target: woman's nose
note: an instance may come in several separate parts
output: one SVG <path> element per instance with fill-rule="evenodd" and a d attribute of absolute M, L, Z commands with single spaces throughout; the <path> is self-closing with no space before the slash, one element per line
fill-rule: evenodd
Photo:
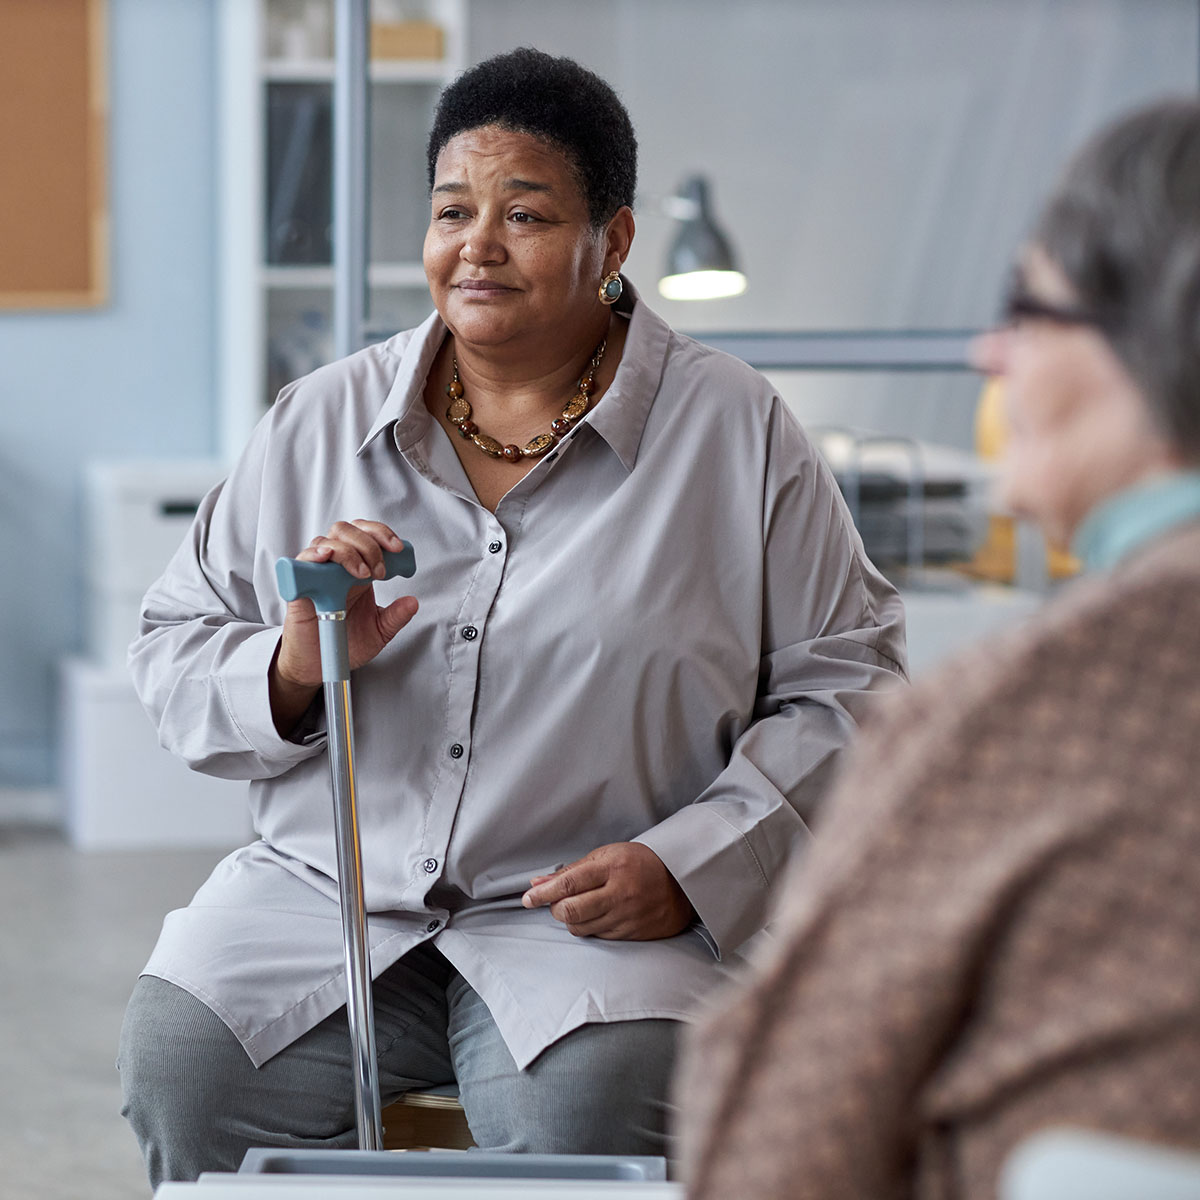
<path fill-rule="evenodd" d="M 999 328 L 975 336 L 969 343 L 967 356 L 969 364 L 976 370 L 986 375 L 1001 375 L 1005 373 L 1010 330 Z"/>
<path fill-rule="evenodd" d="M 477 221 L 474 222 L 460 251 L 460 257 L 465 261 L 475 265 L 485 265 L 503 261 L 506 256 L 506 252 L 500 230 L 491 222 Z"/>

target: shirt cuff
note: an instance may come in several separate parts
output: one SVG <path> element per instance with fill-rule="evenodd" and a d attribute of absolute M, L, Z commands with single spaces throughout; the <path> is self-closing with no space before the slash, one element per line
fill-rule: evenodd
<path fill-rule="evenodd" d="M 239 733 L 260 760 L 277 764 L 285 768 L 312 757 L 323 749 L 327 736 L 324 724 L 323 694 L 319 694 L 288 739 L 281 737 L 276 729 L 271 711 L 269 692 L 269 671 L 281 636 L 278 629 L 268 629 L 253 634 L 241 642 L 226 659 L 217 680 L 229 716 Z"/>
<path fill-rule="evenodd" d="M 655 852 L 679 884 L 696 911 L 708 942 L 719 959 L 733 952 L 765 924 L 775 864 L 762 861 L 746 835 L 722 816 L 710 801 L 683 808 L 635 839 Z"/>

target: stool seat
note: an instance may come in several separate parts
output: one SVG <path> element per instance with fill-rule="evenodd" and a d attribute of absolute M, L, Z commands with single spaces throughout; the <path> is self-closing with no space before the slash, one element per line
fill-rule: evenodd
<path fill-rule="evenodd" d="M 469 1149 L 475 1146 L 458 1095 L 457 1085 L 451 1084 L 408 1092 L 382 1110 L 383 1144 L 385 1150 Z"/>

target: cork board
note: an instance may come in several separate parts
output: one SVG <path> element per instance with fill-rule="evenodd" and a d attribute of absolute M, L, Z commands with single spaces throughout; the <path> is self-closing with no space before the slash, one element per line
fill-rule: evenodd
<path fill-rule="evenodd" d="M 106 167 L 107 106 L 105 0 L 0 0 L 0 207 L 0 309 L 72 308 L 94 306 L 106 301 L 108 284 L 108 233 Z"/>

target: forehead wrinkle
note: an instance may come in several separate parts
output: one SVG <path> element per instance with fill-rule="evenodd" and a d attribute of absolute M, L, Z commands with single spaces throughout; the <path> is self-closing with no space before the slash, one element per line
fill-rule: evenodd
<path fill-rule="evenodd" d="M 524 191 L 544 193 L 549 193 L 554 191 L 553 185 L 519 178 L 511 178 L 503 182 L 504 190 L 515 191 Z"/>
<path fill-rule="evenodd" d="M 516 192 L 552 193 L 556 190 L 551 184 L 517 178 L 510 178 L 503 182 L 502 186 L 505 191 Z M 433 190 L 434 194 L 446 193 L 459 194 L 469 191 L 469 184 L 459 181 L 447 181 L 434 186 Z"/>

